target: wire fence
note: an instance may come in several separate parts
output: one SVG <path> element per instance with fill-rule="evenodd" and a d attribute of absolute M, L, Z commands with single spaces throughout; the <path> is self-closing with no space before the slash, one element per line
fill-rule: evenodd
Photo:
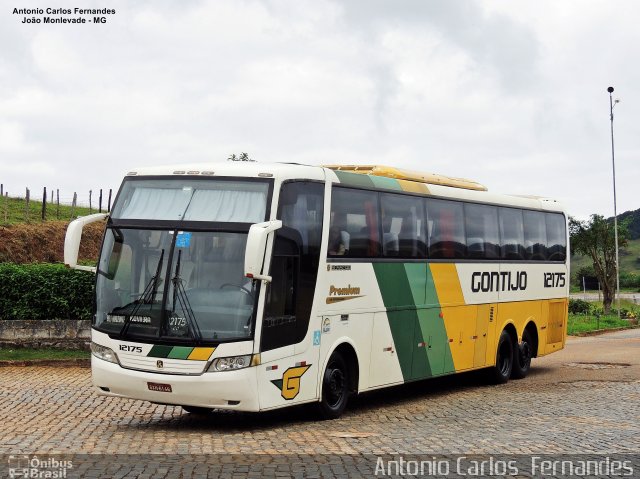
<path fill-rule="evenodd" d="M 74 191 L 72 195 L 61 195 L 59 189 L 43 187 L 42 193 L 35 194 L 27 187 L 22 194 L 9 196 L 9 192 L 5 190 L 4 184 L 0 184 L 0 220 L 4 219 L 4 224 L 19 221 L 29 222 L 34 221 L 43 221 L 55 219 L 60 220 L 72 219 L 79 215 L 95 213 L 110 212 L 113 198 L 113 189 L 88 190 L 88 201 L 78 202 L 78 193 Z"/>

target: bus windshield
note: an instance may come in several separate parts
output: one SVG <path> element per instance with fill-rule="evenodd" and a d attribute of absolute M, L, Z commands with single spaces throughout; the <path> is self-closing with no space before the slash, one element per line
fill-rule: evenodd
<path fill-rule="evenodd" d="M 160 339 L 182 343 L 216 342 L 251 338 L 256 294 L 253 283 L 244 276 L 244 253 L 250 224 L 265 221 L 270 181 L 223 178 L 132 178 L 125 180 L 113 209 L 106 233 L 98 266 L 96 288 L 96 315 L 94 325 L 97 329 L 122 338 L 147 340 Z"/>
<path fill-rule="evenodd" d="M 253 283 L 244 277 L 243 271 L 246 233 L 132 229 L 112 227 L 107 230 L 98 270 L 97 289 L 97 311 L 95 325 L 99 330 L 125 338 L 159 338 L 193 342 L 208 341 L 213 342 L 251 337 L 255 295 Z"/>

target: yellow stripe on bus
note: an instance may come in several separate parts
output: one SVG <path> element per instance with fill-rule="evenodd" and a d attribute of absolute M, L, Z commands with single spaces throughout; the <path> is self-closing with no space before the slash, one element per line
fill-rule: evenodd
<path fill-rule="evenodd" d="M 190 360 L 208 360 L 212 353 L 214 352 L 215 348 L 196 347 L 190 354 L 187 359 Z"/>

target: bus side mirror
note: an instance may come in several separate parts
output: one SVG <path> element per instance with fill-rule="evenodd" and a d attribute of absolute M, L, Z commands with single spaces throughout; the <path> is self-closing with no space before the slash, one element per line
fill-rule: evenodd
<path fill-rule="evenodd" d="M 270 233 L 282 227 L 282 220 L 274 220 L 261 223 L 253 224 L 250 228 L 247 239 L 245 255 L 245 277 L 270 282 L 272 277 L 263 274 L 264 261 L 266 249 L 267 238 Z"/>
<path fill-rule="evenodd" d="M 77 264 L 83 227 L 88 224 L 102 220 L 109 215 L 106 213 L 98 213 L 78 218 L 71 222 L 68 227 L 66 233 L 64 247 L 64 264 L 73 269 L 96 272 L 96 268 L 94 267 L 82 266 Z"/>

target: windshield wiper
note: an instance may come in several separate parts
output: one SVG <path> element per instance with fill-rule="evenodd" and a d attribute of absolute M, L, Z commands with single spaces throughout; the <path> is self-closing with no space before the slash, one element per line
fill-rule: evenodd
<path fill-rule="evenodd" d="M 120 336 L 124 338 L 128 331 L 132 318 L 136 316 L 139 311 L 142 304 L 154 304 L 157 293 L 164 254 L 165 250 L 162 249 L 156 268 L 155 274 L 152 277 L 140 296 L 140 298 L 127 305 L 136 304 L 130 315 L 125 315 L 125 318 L 123 326 L 120 331 Z M 118 309 L 122 309 L 126 307 L 125 305 L 124 307 Z"/>
<path fill-rule="evenodd" d="M 202 340 L 202 335 L 198 325 L 183 284 L 183 282 L 180 276 L 181 256 L 182 251 L 179 249 L 176 265 L 175 275 L 172 279 L 173 287 L 173 305 L 172 314 L 175 313 L 177 303 L 179 303 L 187 321 L 187 329 L 192 338 L 199 342 Z"/>

